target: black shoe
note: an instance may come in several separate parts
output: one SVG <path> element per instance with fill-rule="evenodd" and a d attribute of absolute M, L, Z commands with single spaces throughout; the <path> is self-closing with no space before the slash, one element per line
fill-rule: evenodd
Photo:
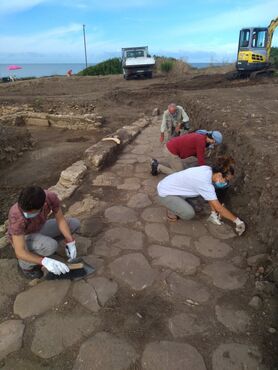
<path fill-rule="evenodd" d="M 21 269 L 22 272 L 26 278 L 31 279 L 38 279 L 42 278 L 43 274 L 42 269 L 41 271 L 41 266 L 34 266 L 33 268 L 29 269 Z"/>
<path fill-rule="evenodd" d="M 158 170 L 157 170 L 159 162 L 158 164 L 158 161 L 156 159 L 152 159 L 151 162 L 151 173 L 153 176 L 157 176 L 158 174 Z"/>

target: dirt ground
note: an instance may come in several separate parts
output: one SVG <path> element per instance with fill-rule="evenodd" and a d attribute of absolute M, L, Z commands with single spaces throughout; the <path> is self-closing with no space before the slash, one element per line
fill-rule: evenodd
<path fill-rule="evenodd" d="M 2 169 L 0 182 L 1 196 L 1 221 L 5 219 L 9 206 L 13 203 L 20 188 L 30 183 L 36 183 L 46 187 L 56 182 L 62 169 L 82 156 L 84 149 L 105 135 L 124 125 L 128 125 L 143 113 L 150 115 L 154 107 L 164 110 L 170 101 L 174 101 L 184 106 L 189 114 L 192 130 L 200 127 L 221 130 L 224 135 L 225 149 L 234 156 L 237 162 L 236 185 L 233 189 L 233 209 L 241 213 L 251 228 L 255 230 L 261 240 L 272 248 L 277 241 L 277 201 L 278 197 L 277 172 L 277 87 L 278 79 L 240 80 L 228 81 L 223 74 L 199 75 L 187 74 L 183 76 L 170 78 L 157 76 L 150 80 L 136 80 L 126 81 L 120 76 L 98 77 L 61 77 L 45 78 L 0 85 L 0 102 L 2 106 L 17 106 L 19 110 L 22 105 L 26 105 L 40 112 L 81 114 L 95 112 L 104 116 L 105 120 L 104 126 L 94 133 L 34 128 L 29 130 L 37 143 L 31 152 L 26 152 L 17 162 Z"/>

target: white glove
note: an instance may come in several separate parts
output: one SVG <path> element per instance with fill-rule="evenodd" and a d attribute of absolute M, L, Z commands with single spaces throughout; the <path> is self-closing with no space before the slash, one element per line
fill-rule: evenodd
<path fill-rule="evenodd" d="M 60 275 L 69 272 L 69 268 L 66 264 L 51 258 L 45 257 L 44 257 L 41 262 L 42 265 L 50 272 L 51 272 L 56 275 Z"/>
<path fill-rule="evenodd" d="M 76 245 L 75 241 L 71 241 L 71 242 L 66 243 L 66 247 L 65 249 L 67 256 L 69 259 L 70 260 L 75 259 L 77 255 L 76 246 Z"/>
<path fill-rule="evenodd" d="M 220 216 L 217 212 L 214 211 L 213 210 L 207 220 L 208 221 L 214 224 L 221 226 L 223 223 L 222 221 L 221 223 Z"/>
<path fill-rule="evenodd" d="M 236 231 L 240 237 L 244 232 L 245 230 L 245 223 L 241 220 L 239 218 L 235 218 L 237 219 L 233 222 L 236 224 Z"/>

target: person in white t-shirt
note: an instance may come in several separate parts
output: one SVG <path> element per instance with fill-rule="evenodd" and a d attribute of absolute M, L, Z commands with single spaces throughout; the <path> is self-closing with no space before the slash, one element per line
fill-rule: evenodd
<path fill-rule="evenodd" d="M 229 220 L 236 224 L 236 230 L 239 236 L 245 231 L 245 223 L 227 209 L 218 201 L 215 189 L 222 189 L 228 186 L 228 182 L 234 173 L 233 162 L 232 158 L 228 157 L 221 157 L 216 160 L 216 164 L 211 167 L 206 165 L 187 169 L 179 172 L 174 173 L 166 177 L 158 184 L 157 188 L 160 202 L 168 209 L 168 221 L 175 221 L 179 218 L 186 220 L 192 219 L 195 215 L 194 208 L 187 202 L 187 198 L 193 198 L 200 196 L 209 203 L 212 210 L 212 217 L 220 216 Z"/>

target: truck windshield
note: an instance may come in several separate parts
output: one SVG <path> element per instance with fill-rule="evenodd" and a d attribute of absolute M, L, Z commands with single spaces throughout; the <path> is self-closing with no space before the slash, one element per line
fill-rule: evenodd
<path fill-rule="evenodd" d="M 144 57 L 144 51 L 142 50 L 133 50 L 131 51 L 127 51 L 126 54 L 127 58 L 133 58 L 140 57 Z"/>
<path fill-rule="evenodd" d="M 249 29 L 245 29 L 240 32 L 240 47 L 248 47 L 250 38 L 250 31 Z"/>
<path fill-rule="evenodd" d="M 255 48 L 264 48 L 266 44 L 266 42 L 267 30 L 254 29 L 252 35 L 252 47 Z"/>

